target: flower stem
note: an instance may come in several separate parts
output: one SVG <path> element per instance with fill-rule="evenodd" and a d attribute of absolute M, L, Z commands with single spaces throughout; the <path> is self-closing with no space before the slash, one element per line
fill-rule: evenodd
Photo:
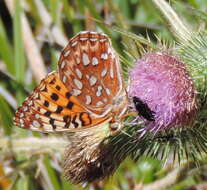
<path fill-rule="evenodd" d="M 58 151 L 59 152 L 63 152 L 65 148 L 68 143 L 67 139 L 63 138 L 51 137 L 38 138 L 34 137 L 28 137 L 26 138 L 20 138 L 16 139 L 2 138 L 0 140 L 0 147 L 1 151 L 5 152 L 9 152 L 11 150 L 7 147 L 11 147 L 14 152 L 17 153 L 21 152 L 26 153 L 33 152 L 31 153 L 38 152 L 45 152 L 45 153 Z"/>

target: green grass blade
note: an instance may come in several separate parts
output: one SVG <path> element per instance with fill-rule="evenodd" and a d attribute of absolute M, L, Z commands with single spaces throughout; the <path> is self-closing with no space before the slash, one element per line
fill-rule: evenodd
<path fill-rule="evenodd" d="M 15 0 L 15 11 L 13 19 L 14 23 L 14 51 L 15 69 L 15 73 L 17 81 L 24 83 L 24 81 L 25 75 L 24 77 L 25 69 L 25 64 L 24 49 L 22 37 L 21 24 L 21 13 L 22 9 L 20 5 L 20 1 L 19 0 Z M 17 89 L 17 98 L 19 102 L 23 102 L 22 101 L 24 97 L 22 93 L 22 92 Z"/>
<path fill-rule="evenodd" d="M 29 190 L 29 178 L 26 176 L 19 178 L 19 180 L 17 182 L 17 190 Z"/>
<path fill-rule="evenodd" d="M 48 172 L 48 176 L 50 177 L 52 185 L 53 185 L 54 189 L 55 190 L 61 190 L 60 185 L 58 181 L 57 177 L 54 170 L 51 166 L 49 157 L 47 156 L 45 156 L 44 161 L 45 167 L 46 167 Z"/>
<path fill-rule="evenodd" d="M 50 10 L 53 22 L 57 24 L 58 20 L 58 15 L 59 1 L 57 0 L 50 0 L 51 10 Z"/>
<path fill-rule="evenodd" d="M 22 36 L 21 24 L 21 20 L 20 18 L 22 9 L 20 5 L 20 1 L 19 0 L 15 0 L 15 11 L 13 21 L 14 19 L 14 46 L 15 64 L 15 72 L 17 80 L 23 82 L 24 80 L 24 74 L 23 74 L 25 70 L 25 63 L 24 50 Z"/>
<path fill-rule="evenodd" d="M 92 16 L 93 17 L 98 20 L 101 21 L 102 21 L 102 19 L 98 12 L 97 11 L 96 7 L 94 6 L 94 2 L 91 0 L 84 0 L 85 4 L 89 10 Z M 96 24 L 100 25 L 99 26 L 105 33 L 110 34 L 111 34 L 111 30 L 104 24 L 100 22 Z"/>
<path fill-rule="evenodd" d="M 8 104 L 2 96 L 0 94 L 0 108 L 1 106 L 0 113 L 0 119 L 2 123 L 1 123 L 3 127 L 5 135 L 10 135 L 11 133 L 12 128 L 11 127 L 13 124 L 13 114 L 11 110 L 11 109 Z"/>
<path fill-rule="evenodd" d="M 4 61 L 7 67 L 7 69 L 10 73 L 14 74 L 15 71 L 13 65 L 13 53 L 12 53 L 13 51 L 11 46 L 7 37 L 6 31 L 1 18 L 0 16 L 0 43 L 1 41 L 0 50 L 0 55 Z"/>
<path fill-rule="evenodd" d="M 68 182 L 67 180 L 63 179 L 62 180 L 62 190 L 74 190 L 74 189 L 73 185 Z"/>
<path fill-rule="evenodd" d="M 66 15 L 68 20 L 73 21 L 75 17 L 73 8 L 69 5 L 67 0 L 62 0 L 63 5 L 63 9 Z"/>

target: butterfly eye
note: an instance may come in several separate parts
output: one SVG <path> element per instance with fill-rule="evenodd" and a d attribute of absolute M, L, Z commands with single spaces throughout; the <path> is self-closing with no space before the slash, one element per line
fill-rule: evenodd
<path fill-rule="evenodd" d="M 138 113 L 144 118 L 149 121 L 155 121 L 154 115 L 155 117 L 155 112 L 151 110 L 147 104 L 148 103 L 146 103 L 139 98 L 137 97 L 133 97 L 133 102 Z"/>

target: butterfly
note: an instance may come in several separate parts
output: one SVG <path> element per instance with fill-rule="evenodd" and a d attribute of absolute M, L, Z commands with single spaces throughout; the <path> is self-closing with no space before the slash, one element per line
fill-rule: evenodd
<path fill-rule="evenodd" d="M 73 132 L 91 128 L 104 123 L 109 123 L 109 127 L 111 132 L 119 131 L 122 126 L 120 121 L 127 110 L 127 99 L 124 82 L 121 71 L 121 67 L 119 59 L 112 47 L 110 39 L 105 34 L 101 33 L 87 31 L 83 31 L 72 38 L 62 52 L 58 64 L 58 69 L 45 77 L 18 109 L 15 114 L 14 123 L 21 128 L 28 129 L 35 131 L 46 132 L 64 131 Z"/>

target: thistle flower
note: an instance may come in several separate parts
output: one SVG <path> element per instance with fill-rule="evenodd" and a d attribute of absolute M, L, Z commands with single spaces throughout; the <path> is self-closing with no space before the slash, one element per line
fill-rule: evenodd
<path fill-rule="evenodd" d="M 146 126 L 145 130 L 151 130 L 154 134 L 162 130 L 179 127 L 190 126 L 195 117 L 197 111 L 196 96 L 196 91 L 194 87 L 193 82 L 183 62 L 180 61 L 177 57 L 173 56 L 166 52 L 159 52 L 155 53 L 149 53 L 141 59 L 136 62 L 130 73 L 129 95 L 131 98 L 136 97 L 142 102 L 141 108 L 136 107 L 138 112 L 142 112 L 140 114 L 146 118 L 145 124 Z M 142 114 L 148 114 L 143 112 L 150 111 L 153 116 L 151 120 Z M 143 109 L 143 104 L 147 107 L 145 110 L 139 111 L 139 109 Z M 134 99 L 135 104 L 136 103 L 136 99 Z"/>

